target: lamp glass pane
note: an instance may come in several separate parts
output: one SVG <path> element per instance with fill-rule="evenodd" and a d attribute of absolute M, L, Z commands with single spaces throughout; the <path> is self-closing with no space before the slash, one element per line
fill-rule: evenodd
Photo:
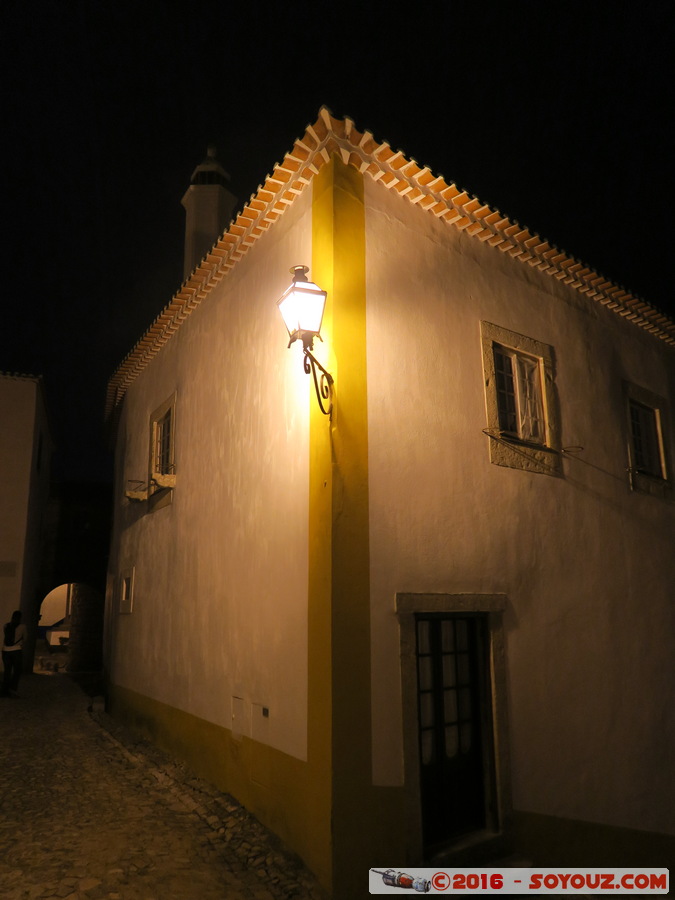
<path fill-rule="evenodd" d="M 279 308 L 290 335 L 297 331 L 319 333 L 321 326 L 326 295 L 316 284 L 309 282 L 300 282 L 292 285 L 287 291 L 279 302 Z"/>
<path fill-rule="evenodd" d="M 299 324 L 302 331 L 320 332 L 326 295 L 316 284 L 309 282 L 296 286 L 295 292 L 298 299 L 299 313 Z"/>
<path fill-rule="evenodd" d="M 285 324 L 290 335 L 293 335 L 298 329 L 298 314 L 296 298 L 294 293 L 291 292 L 284 295 L 279 302 L 278 306 Z"/>

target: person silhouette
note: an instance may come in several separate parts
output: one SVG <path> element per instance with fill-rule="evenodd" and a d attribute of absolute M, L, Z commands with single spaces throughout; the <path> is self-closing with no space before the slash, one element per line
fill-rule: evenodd
<path fill-rule="evenodd" d="M 20 609 L 13 612 L 10 622 L 4 624 L 3 635 L 2 658 L 4 669 L 3 681 L 0 696 L 18 697 L 18 685 L 22 670 L 22 650 L 26 635 L 25 626 L 21 623 L 22 615 Z"/>

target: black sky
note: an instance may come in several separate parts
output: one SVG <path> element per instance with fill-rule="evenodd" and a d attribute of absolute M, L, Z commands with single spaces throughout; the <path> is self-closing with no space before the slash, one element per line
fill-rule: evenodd
<path fill-rule="evenodd" d="M 675 35 L 674 4 L 483 2 L 412 3 L 395 12 L 393 3 L 260 3 L 73 0 L 29 3 L 7 0 L 0 5 L 4 164 L 3 314 L 0 332 L 0 370 L 43 374 L 59 447 L 56 470 L 60 478 L 109 478 L 108 463 L 100 445 L 106 379 L 181 283 L 184 218 L 180 199 L 209 142 L 215 142 L 237 195 L 243 203 L 325 104 L 408 154 L 671 314 L 675 311 L 669 275 L 674 144 L 671 61 Z"/>

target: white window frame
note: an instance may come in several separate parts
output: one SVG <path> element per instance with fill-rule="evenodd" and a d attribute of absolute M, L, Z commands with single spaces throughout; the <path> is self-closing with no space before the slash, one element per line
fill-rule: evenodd
<path fill-rule="evenodd" d="M 489 437 L 490 461 L 494 464 L 543 474 L 560 475 L 562 471 L 560 448 L 560 427 L 555 378 L 554 350 L 551 346 L 483 320 L 481 324 L 481 336 L 487 421 L 486 433 Z M 513 407 L 510 411 L 513 421 L 505 422 L 507 412 L 503 402 L 505 395 L 504 377 L 511 379 Z M 499 369 L 498 357 L 510 360 L 511 373 Z"/>
<path fill-rule="evenodd" d="M 493 344 L 493 351 L 495 362 L 497 402 L 501 434 L 507 437 L 539 445 L 546 445 L 545 425 L 542 396 L 541 360 L 500 344 Z M 508 361 L 509 372 L 500 371 L 498 356 L 504 361 Z M 510 389 L 507 393 L 502 383 L 508 378 L 510 382 Z M 513 410 L 506 408 L 505 404 L 511 397 L 513 401 Z M 506 417 L 514 421 L 505 422 Z"/>

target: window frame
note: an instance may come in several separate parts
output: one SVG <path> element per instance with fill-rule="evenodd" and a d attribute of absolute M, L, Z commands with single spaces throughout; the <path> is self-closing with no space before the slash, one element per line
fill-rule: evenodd
<path fill-rule="evenodd" d="M 176 392 L 163 403 L 153 411 L 150 417 L 149 430 L 148 493 L 151 509 L 160 508 L 172 502 L 173 492 L 176 482 L 175 438 L 176 422 Z M 169 420 L 168 439 L 163 434 L 163 424 Z"/>
<path fill-rule="evenodd" d="M 135 567 L 133 566 L 121 572 L 119 577 L 118 600 L 118 611 L 121 616 L 133 613 L 134 588 L 135 582 Z"/>
<path fill-rule="evenodd" d="M 498 415 L 501 435 L 509 439 L 537 446 L 546 446 L 545 433 L 542 440 L 527 430 L 526 419 L 534 419 L 538 432 L 545 431 L 545 421 L 542 396 L 543 392 L 540 359 L 502 344 L 493 343 Z M 524 368 L 527 363 L 536 374 L 536 396 L 534 400 L 537 408 L 535 416 L 528 416 L 526 410 L 531 401 L 527 398 L 528 388 Z M 510 371 L 500 370 L 498 363 L 498 357 L 509 362 Z M 511 389 L 507 390 L 504 385 L 499 384 L 507 379 L 511 382 Z M 509 427 L 511 423 L 503 420 L 513 417 L 513 427 Z M 503 397 L 508 405 L 504 405 Z"/>
<path fill-rule="evenodd" d="M 672 479 L 670 473 L 669 457 L 666 436 L 669 417 L 665 399 L 646 389 L 632 383 L 624 382 L 626 437 L 629 483 L 632 490 L 654 496 L 668 497 L 672 496 Z M 636 408 L 652 413 L 654 430 L 653 437 L 654 444 L 651 450 L 658 458 L 653 460 L 660 470 L 660 474 L 644 469 L 638 465 L 639 450 L 636 446 L 636 436 L 634 430 L 632 410 Z"/>
<path fill-rule="evenodd" d="M 560 423 L 555 380 L 555 356 L 551 346 L 491 323 L 481 321 L 481 336 L 486 408 L 490 461 L 494 464 L 543 474 L 562 475 L 561 456 Z M 523 410 L 519 398 L 519 379 L 515 363 L 520 360 L 536 362 L 538 377 L 538 412 L 542 436 L 541 440 L 522 433 Z M 497 354 L 511 359 L 515 406 L 511 413 L 518 417 L 517 431 L 504 427 L 505 410 L 499 398 L 506 392 L 499 384 L 505 373 L 498 371 Z"/>

